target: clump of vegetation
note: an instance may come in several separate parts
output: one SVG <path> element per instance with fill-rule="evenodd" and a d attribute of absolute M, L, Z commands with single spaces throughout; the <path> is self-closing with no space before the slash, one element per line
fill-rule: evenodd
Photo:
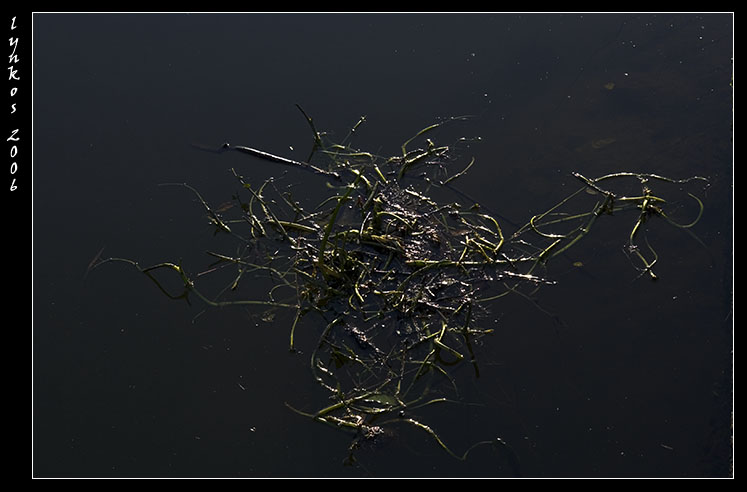
<path fill-rule="evenodd" d="M 171 184 L 189 189 L 198 198 L 217 233 L 236 237 L 235 252 L 207 252 L 215 261 L 210 270 L 230 267 L 235 273 L 230 283 L 216 296 L 204 295 L 185 266 L 170 261 L 143 268 L 134 260 L 107 257 L 96 265 L 114 261 L 127 262 L 152 279 L 169 297 L 189 299 L 190 295 L 211 306 L 257 306 L 264 310 L 290 309 L 295 315 L 288 331 L 289 350 L 296 350 L 296 331 L 302 320 L 313 315 L 322 321 L 318 339 L 310 351 L 309 364 L 312 379 L 329 397 L 330 403 L 322 408 L 298 408 L 289 402 L 288 407 L 304 417 L 355 433 L 348 459 L 354 461 L 354 451 L 364 441 L 375 440 L 391 425 L 410 425 L 430 435 L 439 446 L 457 459 L 465 459 L 472 447 L 460 455 L 450 449 L 431 426 L 416 417 L 418 409 L 447 402 L 458 390 L 453 374 L 456 367 L 467 364 L 479 377 L 479 364 L 473 346 L 493 330 L 482 325 L 491 301 L 510 295 L 529 296 L 542 285 L 555 283 L 544 275 L 546 263 L 584 238 L 600 218 L 632 212 L 631 228 L 623 247 L 640 274 L 656 280 L 657 252 L 646 239 L 644 228 L 653 217 L 689 231 L 698 221 L 704 207 L 700 199 L 689 193 L 699 212 L 689 223 L 678 223 L 668 216 L 666 200 L 654 192 L 656 185 L 708 184 L 704 177 L 674 179 L 653 174 L 623 172 L 592 178 L 573 173 L 581 187 L 545 212 L 531 217 L 526 224 L 508 234 L 495 217 L 473 202 L 461 203 L 456 183 L 475 162 L 462 162 L 450 146 L 437 145 L 427 137 L 454 118 L 426 127 L 404 143 L 398 156 L 383 157 L 354 148 L 346 137 L 341 143 L 331 142 L 301 110 L 314 135 L 311 156 L 303 163 L 247 147 L 224 144 L 217 152 L 234 151 L 311 172 L 331 193 L 319 203 L 302 203 L 277 177 L 252 186 L 238 171 L 232 170 L 241 192 L 233 196 L 234 205 L 223 213 L 214 208 L 189 184 Z M 264 299 L 242 299 L 240 285 L 258 276 L 272 279 L 274 286 Z M 184 291 L 178 294 L 166 292 L 155 274 L 162 269 L 175 272 L 183 283 Z M 432 196 L 443 191 L 452 193 L 453 201 L 434 200 Z M 632 182 L 639 191 L 630 195 L 618 190 Z M 475 444 L 507 445 L 501 439 L 493 439 Z M 362 117 L 348 137 L 364 122 Z"/>

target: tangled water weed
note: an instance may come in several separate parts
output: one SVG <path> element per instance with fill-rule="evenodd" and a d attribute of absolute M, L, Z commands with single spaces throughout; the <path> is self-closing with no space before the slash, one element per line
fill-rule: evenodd
<path fill-rule="evenodd" d="M 233 195 L 233 206 L 221 211 L 213 207 L 188 183 L 170 183 L 190 190 L 202 205 L 216 233 L 235 237 L 237 247 L 232 253 L 208 251 L 214 262 L 208 271 L 196 276 L 179 263 L 167 262 L 145 267 L 128 258 L 101 258 L 94 267 L 110 262 L 127 262 L 152 279 L 167 296 L 180 299 L 197 298 L 210 307 L 249 306 L 270 314 L 277 309 L 291 310 L 294 319 L 288 330 L 289 350 L 297 351 L 296 333 L 303 319 L 314 316 L 323 323 L 308 360 L 312 380 L 329 398 L 329 405 L 311 409 L 285 404 L 298 415 L 354 433 L 346 462 L 355 462 L 355 452 L 362 442 L 376 440 L 391 425 L 409 425 L 424 432 L 450 455 L 463 461 L 476 445 L 508 446 L 501 438 L 488 438 L 457 454 L 443 441 L 435 429 L 417 417 L 418 409 L 459 399 L 455 368 L 468 364 L 477 378 L 481 370 L 474 346 L 495 329 L 484 325 L 491 302 L 512 295 L 531 297 L 536 290 L 555 281 L 546 277 L 544 265 L 586 236 L 600 217 L 632 215 L 630 233 L 621 241 L 639 275 L 655 280 L 659 255 L 646 238 L 645 230 L 652 218 L 688 231 L 697 224 L 704 207 L 701 199 L 683 189 L 694 184 L 708 185 L 707 178 L 696 176 L 679 180 L 655 174 L 622 172 L 591 178 L 573 172 L 581 187 L 548 210 L 529 218 L 526 224 L 507 234 L 497 217 L 474 203 L 460 204 L 456 183 L 476 162 L 461 162 L 451 146 L 436 145 L 429 137 L 436 129 L 459 119 L 450 119 L 424 128 L 403 144 L 399 155 L 385 158 L 353 147 L 347 138 L 341 143 L 330 142 L 325 134 L 317 131 L 312 119 L 301 110 L 313 133 L 313 149 L 307 162 L 292 160 L 249 147 L 224 144 L 217 152 L 234 151 L 314 173 L 330 195 L 318 203 L 303 203 L 276 177 L 254 186 L 235 170 L 231 170 L 242 192 Z M 653 191 L 664 184 L 688 195 L 698 212 L 684 224 L 671 219 L 667 201 Z M 233 270 L 232 280 L 217 295 L 207 296 L 195 283 L 203 274 L 228 267 Z M 273 287 L 264 299 L 242 299 L 240 286 L 259 276 L 272 279 Z M 155 274 L 162 269 L 175 272 L 184 284 L 182 293 L 167 292 Z M 432 199 L 437 191 L 453 192 L 454 201 Z M 363 124 L 363 118 L 351 129 L 351 135 Z"/>

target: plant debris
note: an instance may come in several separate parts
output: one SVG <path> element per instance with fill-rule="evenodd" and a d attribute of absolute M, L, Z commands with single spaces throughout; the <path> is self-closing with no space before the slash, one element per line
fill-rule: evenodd
<path fill-rule="evenodd" d="M 316 129 L 312 120 L 301 110 L 313 132 L 313 164 L 283 158 L 253 148 L 226 144 L 215 151 L 235 150 L 263 159 L 312 172 L 331 194 L 319 203 L 302 203 L 290 188 L 282 189 L 281 178 L 268 179 L 258 186 L 251 185 L 238 171 L 232 170 L 242 192 L 214 210 L 191 185 L 177 183 L 195 194 L 217 232 L 235 237 L 238 245 L 234 253 L 208 252 L 214 261 L 207 273 L 228 267 L 234 272 L 231 280 L 218 296 L 207 296 L 197 288 L 194 277 L 179 263 L 167 262 L 144 268 L 131 259 L 109 258 L 96 262 L 125 261 L 152 279 L 169 297 L 181 299 L 196 297 L 210 306 L 259 306 L 264 321 L 271 322 L 277 309 L 289 309 L 296 313 L 289 329 L 289 350 L 296 351 L 296 332 L 304 319 L 315 315 L 323 324 L 308 361 L 313 380 L 332 402 L 318 409 L 298 408 L 288 401 L 287 406 L 300 415 L 354 433 L 347 462 L 355 462 L 354 451 L 365 441 L 377 440 L 392 425 L 410 425 L 430 435 L 436 443 L 455 458 L 465 459 L 474 445 L 461 455 L 451 450 L 433 428 L 415 417 L 419 408 L 458 400 L 458 388 L 453 376 L 456 366 L 469 364 L 479 377 L 479 363 L 472 347 L 495 329 L 483 326 L 490 302 L 508 295 L 531 296 L 537 288 L 556 282 L 545 276 L 544 265 L 587 235 L 598 218 L 632 211 L 634 220 L 624 248 L 641 275 L 658 278 L 654 272 L 659 256 L 645 237 L 644 228 L 654 216 L 687 231 L 697 223 L 703 210 L 702 200 L 688 193 L 699 209 L 694 220 L 678 224 L 665 210 L 668 202 L 653 192 L 658 183 L 680 187 L 693 183 L 708 184 L 704 177 L 673 179 L 658 175 L 623 172 L 592 178 L 574 172 L 582 187 L 507 236 L 497 218 L 474 204 L 460 205 L 457 192 L 453 201 L 437 201 L 430 196 L 436 191 L 457 191 L 453 183 L 470 169 L 475 161 L 460 162 L 450 146 L 437 145 L 427 137 L 452 119 L 426 127 L 402 145 L 400 156 L 382 157 L 352 147 L 348 142 L 334 143 Z M 274 286 L 265 299 L 242 299 L 240 285 L 258 276 L 272 279 Z M 160 269 L 174 270 L 183 282 L 184 292 L 175 295 L 166 291 L 154 274 Z M 641 191 L 631 195 L 612 188 L 622 182 Z M 475 443 L 506 447 L 500 438 Z M 366 120 L 362 117 L 349 136 Z"/>

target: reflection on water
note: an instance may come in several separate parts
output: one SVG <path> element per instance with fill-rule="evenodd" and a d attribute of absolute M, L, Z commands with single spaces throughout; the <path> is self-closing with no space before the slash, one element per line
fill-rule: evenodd
<path fill-rule="evenodd" d="M 728 476 L 730 452 L 732 313 L 732 17 L 727 15 L 666 15 L 38 15 L 34 17 L 35 266 L 34 291 L 34 465 L 37 476 Z M 301 353 L 287 351 L 293 313 L 241 308 L 206 310 L 204 305 L 169 301 L 148 281 L 127 268 L 96 269 L 81 279 L 95 253 L 136 258 L 144 265 L 179 259 L 195 273 L 208 270 L 213 259 L 203 252 L 236 248 L 213 234 L 201 204 L 186 190 L 157 184 L 186 182 L 223 213 L 238 186 L 232 167 L 254 186 L 279 171 L 277 166 L 237 154 L 215 155 L 192 150 L 191 143 L 248 145 L 301 162 L 313 142 L 294 104 L 306 108 L 318 127 L 343 138 L 363 113 L 367 121 L 356 130 L 356 146 L 384 155 L 398 154 L 402 140 L 441 117 L 472 114 L 453 134 L 439 134 L 436 143 L 479 135 L 459 149 L 465 162 L 476 162 L 459 181 L 460 191 L 501 216 L 507 237 L 530 217 L 548 209 L 579 186 L 571 172 L 594 177 L 618 171 L 649 172 L 673 177 L 708 176 L 703 217 L 690 231 L 652 220 L 646 236 L 659 254 L 656 283 L 639 277 L 622 248 L 638 216 L 634 213 L 596 222 L 592 233 L 548 268 L 547 275 L 558 282 L 530 297 L 495 302 L 483 324 L 494 332 L 474 346 L 480 377 L 469 364 L 456 373 L 462 404 L 418 412 L 459 455 L 477 441 L 500 437 L 506 447 L 476 447 L 465 461 L 454 460 L 417 427 L 401 426 L 358 453 L 355 466 L 343 466 L 353 435 L 308 421 L 285 407 L 323 408 L 331 402 L 315 389 L 307 358 L 323 327 L 306 322 L 295 329 Z M 314 202 L 319 177 L 288 168 L 285 178 L 298 196 Z M 684 191 L 666 209 L 685 222 L 698 208 Z M 62 53 L 61 38 L 80 48 Z M 61 223 L 56 217 L 81 217 L 77 223 Z M 257 282 L 253 289 L 266 295 L 268 285 Z"/>

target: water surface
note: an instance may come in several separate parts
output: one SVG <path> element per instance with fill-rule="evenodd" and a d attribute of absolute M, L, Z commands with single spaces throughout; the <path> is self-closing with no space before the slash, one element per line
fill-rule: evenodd
<path fill-rule="evenodd" d="M 732 106 L 733 17 L 729 15 L 527 15 L 505 14 L 453 15 L 160 15 L 38 14 L 33 16 L 34 176 L 34 475 L 45 476 L 360 477 L 364 476 L 721 477 L 729 475 L 732 345 Z M 261 310 L 212 310 L 167 299 L 144 277 L 118 264 L 83 275 L 96 252 L 136 259 L 144 265 L 177 259 L 199 271 L 211 262 L 204 252 L 219 243 L 190 192 L 158 183 L 187 181 L 215 205 L 229 200 L 237 184 L 228 170 L 234 166 L 257 183 L 280 171 L 275 165 L 240 155 L 199 153 L 190 145 L 246 144 L 295 159 L 304 159 L 312 137 L 295 104 L 301 104 L 320 128 L 344 136 L 361 115 L 368 117 L 357 137 L 358 146 L 381 154 L 396 153 L 404 140 L 441 117 L 471 115 L 469 120 L 438 137 L 479 136 L 463 153 L 477 162 L 460 182 L 463 190 L 500 215 L 507 231 L 554 204 L 579 186 L 571 172 L 594 176 L 619 171 L 650 172 L 679 178 L 699 174 L 710 178 L 703 215 L 692 236 L 664 224 L 651 231 L 661 257 L 657 283 L 640 278 L 622 251 L 631 217 L 606 221 L 548 271 L 559 281 L 536 296 L 544 312 L 519 297 L 494 305 L 495 334 L 480 347 L 481 375 L 464 384 L 464 398 L 477 403 L 426 416 L 456 450 L 499 435 L 514 451 L 509 457 L 479 449 L 464 462 L 455 461 L 423 435 L 405 431 L 378 448 L 362 451 L 359 466 L 343 467 L 350 436 L 299 417 L 284 406 L 286 400 L 312 409 L 321 399 L 303 355 L 288 353 L 289 313 L 264 322 Z M 308 188 L 310 199 L 324 181 L 289 169 L 288 179 Z"/>

